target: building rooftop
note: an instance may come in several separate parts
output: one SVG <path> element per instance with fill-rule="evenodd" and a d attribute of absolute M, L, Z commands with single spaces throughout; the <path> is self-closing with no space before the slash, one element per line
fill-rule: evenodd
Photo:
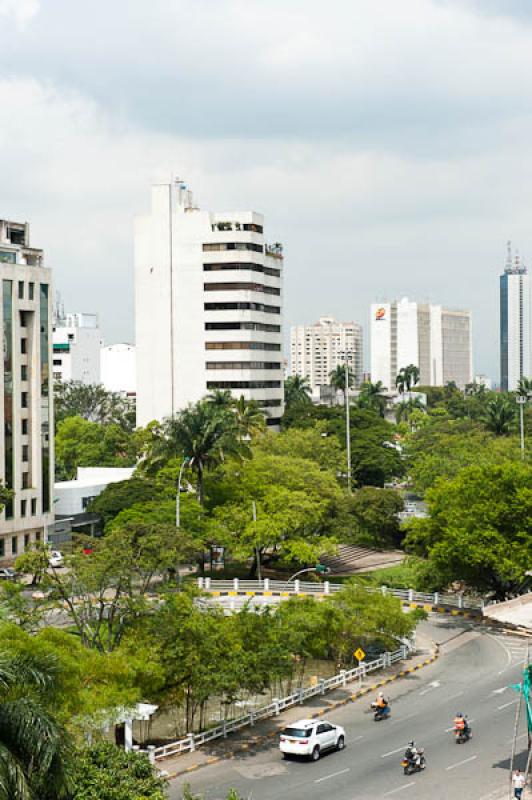
<path fill-rule="evenodd" d="M 29 226 L 28 222 L 17 222 L 9 220 L 0 219 L 0 263 L 17 264 L 22 264 L 32 266 L 43 266 L 43 250 L 30 247 Z"/>

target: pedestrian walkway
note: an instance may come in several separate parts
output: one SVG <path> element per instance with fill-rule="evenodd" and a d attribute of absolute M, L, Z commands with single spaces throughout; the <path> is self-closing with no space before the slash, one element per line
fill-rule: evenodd
<path fill-rule="evenodd" d="M 400 662 L 371 675 L 361 682 L 354 681 L 343 688 L 334 690 L 324 695 L 318 695 L 303 704 L 286 710 L 278 716 L 267 719 L 222 738 L 210 742 L 193 752 L 171 757 L 157 762 L 158 768 L 167 773 L 169 777 L 175 777 L 227 758 L 232 758 L 253 749 L 267 746 L 278 737 L 281 729 L 291 722 L 304 717 L 326 716 L 336 708 L 373 692 L 380 686 L 410 674 L 424 667 L 437 657 L 437 647 L 428 638 L 417 635 L 417 653 L 406 661 Z"/>

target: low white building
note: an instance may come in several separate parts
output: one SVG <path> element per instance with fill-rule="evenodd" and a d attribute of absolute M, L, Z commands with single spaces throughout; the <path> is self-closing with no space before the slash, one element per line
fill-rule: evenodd
<path fill-rule="evenodd" d="M 68 481 L 61 481 L 54 484 L 55 505 L 54 509 L 57 516 L 72 516 L 85 513 L 90 501 L 96 497 L 110 484 L 127 480 L 132 476 L 135 468 L 99 467 L 78 467 L 76 479 Z"/>
<path fill-rule="evenodd" d="M 100 383 L 100 358 L 101 336 L 97 314 L 69 313 L 65 314 L 59 310 L 55 315 L 53 331 L 53 380 L 62 382 L 73 381 L 95 385 Z"/>
<path fill-rule="evenodd" d="M 119 343 L 102 347 L 100 355 L 101 363 L 101 382 L 106 390 L 126 395 L 131 397 L 136 395 L 136 349 L 134 345 L 125 343 Z"/>

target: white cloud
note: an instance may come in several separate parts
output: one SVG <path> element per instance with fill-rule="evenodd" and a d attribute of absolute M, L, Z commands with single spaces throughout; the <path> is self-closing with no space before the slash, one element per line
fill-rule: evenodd
<path fill-rule="evenodd" d="M 17 27 L 22 32 L 32 19 L 38 13 L 40 6 L 39 0 L 0 0 L 0 17 L 14 20 Z"/>

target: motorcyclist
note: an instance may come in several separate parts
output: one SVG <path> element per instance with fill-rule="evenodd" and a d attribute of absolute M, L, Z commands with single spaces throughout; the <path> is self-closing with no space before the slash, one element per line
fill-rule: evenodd
<path fill-rule="evenodd" d="M 374 704 L 372 704 L 375 709 L 379 713 L 384 716 L 390 712 L 389 703 L 388 699 L 385 697 L 383 692 L 379 692 L 378 696 Z"/>
<path fill-rule="evenodd" d="M 461 713 L 457 713 L 454 720 L 454 727 L 456 732 L 461 732 L 467 737 L 469 736 L 470 730 L 468 722 L 466 717 Z"/>
<path fill-rule="evenodd" d="M 408 746 L 405 752 L 405 758 L 419 768 L 421 761 L 421 756 L 418 751 L 415 745 L 414 741 L 408 742 Z"/>

